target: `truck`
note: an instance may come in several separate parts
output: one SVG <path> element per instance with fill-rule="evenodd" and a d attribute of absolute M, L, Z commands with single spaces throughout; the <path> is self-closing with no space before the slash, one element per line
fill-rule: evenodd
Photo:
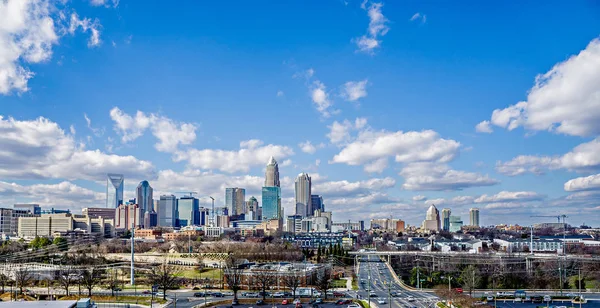
<path fill-rule="evenodd" d="M 97 305 L 89 298 L 84 298 L 79 300 L 78 300 L 76 304 L 76 308 L 97 308 Z"/>

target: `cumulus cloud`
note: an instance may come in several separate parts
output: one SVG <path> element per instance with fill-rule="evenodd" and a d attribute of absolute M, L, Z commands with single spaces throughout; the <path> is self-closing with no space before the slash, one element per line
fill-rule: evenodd
<path fill-rule="evenodd" d="M 497 109 L 492 112 L 491 124 L 511 130 L 521 127 L 534 131 L 550 131 L 563 134 L 577 136 L 600 135 L 600 85 L 600 39 L 593 39 L 584 50 L 564 61 L 556 64 L 546 73 L 536 76 L 534 85 L 528 92 L 527 101 L 521 102 L 503 109 Z"/>
<path fill-rule="evenodd" d="M 185 151 L 176 151 L 174 158 L 175 161 L 187 161 L 188 165 L 193 168 L 199 168 L 207 170 L 219 170 L 225 172 L 232 173 L 241 171 L 248 172 L 252 166 L 261 166 L 266 165 L 270 156 L 274 156 L 277 160 L 281 160 L 295 154 L 291 147 L 286 146 L 269 144 L 264 146 L 262 141 L 254 139 L 255 140 L 243 141 L 240 144 L 240 150 L 234 150 L 204 149 L 201 150 L 195 149 L 189 149 Z"/>
<path fill-rule="evenodd" d="M 522 191 L 514 192 L 506 191 L 502 191 L 494 195 L 489 195 L 484 194 L 477 198 L 474 202 L 477 203 L 488 203 L 511 202 L 518 201 L 522 202 L 529 201 L 536 201 L 541 200 L 545 198 L 545 196 L 532 191 Z"/>
<path fill-rule="evenodd" d="M 373 161 L 369 163 L 365 164 L 364 169 L 365 172 L 370 173 L 380 173 L 384 171 L 388 166 L 388 159 L 387 157 L 383 157 L 381 158 Z"/>
<path fill-rule="evenodd" d="M 575 147 L 571 151 L 560 156 L 545 156 L 523 155 L 518 156 L 507 162 L 497 162 L 496 166 L 496 170 L 501 173 L 506 175 L 513 176 L 529 173 L 538 174 L 543 174 L 545 170 L 549 170 L 564 169 L 579 172 L 588 172 L 600 170 L 600 157 L 596 154 L 600 152 L 600 139 L 597 138 L 589 142 L 583 143 Z"/>
<path fill-rule="evenodd" d="M 414 201 L 426 201 L 427 199 L 427 197 L 422 195 L 415 195 L 417 196 L 413 196 L 412 199 Z"/>
<path fill-rule="evenodd" d="M 420 20 L 422 24 L 426 23 L 427 17 L 425 14 L 422 14 L 418 12 L 414 14 L 413 14 L 411 18 L 409 19 L 411 22 L 418 21 Z"/>
<path fill-rule="evenodd" d="M 329 109 L 333 104 L 327 92 L 324 84 L 318 80 L 314 81 L 309 89 L 311 98 L 317 110 L 322 116 L 326 118 L 330 116 L 330 111 Z"/>
<path fill-rule="evenodd" d="M 361 9 L 367 10 L 367 14 L 369 18 L 369 25 L 366 34 L 352 40 L 358 46 L 358 51 L 372 54 L 376 48 L 380 46 L 381 42 L 379 38 L 385 35 L 389 31 L 388 22 L 389 22 L 382 12 L 383 3 L 370 2 L 368 8 L 366 2 L 361 5 Z"/>
<path fill-rule="evenodd" d="M 102 205 L 105 199 L 105 194 L 93 191 L 89 189 L 78 186 L 70 182 L 65 181 L 55 184 L 37 184 L 29 186 L 0 181 L 0 194 L 5 198 L 9 198 L 12 200 L 25 200 L 25 201 L 39 204 L 43 206 L 56 206 L 62 208 L 73 208 L 85 204 L 85 207 L 90 207 Z"/>
<path fill-rule="evenodd" d="M 344 197 L 355 196 L 361 194 L 368 194 L 372 191 L 378 191 L 389 188 L 394 187 L 396 183 L 394 179 L 390 177 L 384 178 L 374 178 L 367 180 L 354 182 L 350 182 L 345 180 L 339 181 L 332 181 L 314 184 L 312 189 L 314 193 L 320 194 L 328 198 L 337 197 Z"/>
<path fill-rule="evenodd" d="M 91 0 L 90 3 L 91 5 L 96 6 L 100 6 L 111 7 L 116 8 L 119 4 L 120 0 Z"/>
<path fill-rule="evenodd" d="M 354 122 L 350 122 L 349 120 L 345 120 L 341 122 L 335 121 L 328 127 L 330 130 L 327 136 L 332 144 L 341 144 L 351 139 L 351 134 L 350 136 L 351 131 L 357 130 L 362 128 L 366 126 L 367 120 L 364 118 L 356 118 Z"/>
<path fill-rule="evenodd" d="M 483 133 L 492 133 L 493 131 L 492 126 L 491 128 L 490 122 L 486 120 L 487 121 L 483 121 L 476 125 L 475 130 L 476 128 L 476 132 Z"/>
<path fill-rule="evenodd" d="M 567 181 L 564 185 L 564 191 L 579 191 L 596 190 L 600 190 L 600 174 L 595 174 L 588 176 L 584 177 L 580 177 Z"/>
<path fill-rule="evenodd" d="M 313 154 L 315 153 L 317 149 L 316 146 L 312 145 L 313 144 L 309 141 L 304 141 L 306 142 L 302 142 L 298 145 L 303 153 Z"/>
<path fill-rule="evenodd" d="M 80 28 L 82 32 L 86 33 L 90 32 L 90 37 L 88 41 L 88 47 L 95 47 L 101 45 L 100 32 L 100 24 L 97 18 L 93 20 L 90 18 L 86 18 L 80 19 L 77 13 L 72 13 L 70 18 L 70 22 L 68 31 L 72 36 L 76 31 L 76 30 Z"/>
<path fill-rule="evenodd" d="M 57 124 L 43 117 L 33 120 L 20 121 L 10 117 L 6 119 L 0 116 L 0 148 L 4 149 L 0 153 L 0 177 L 6 179 L 31 179 L 52 178 L 98 180 L 104 179 L 106 173 L 122 173 L 130 177 L 152 177 L 154 170 L 153 165 L 147 161 L 140 160 L 132 156 L 109 155 L 98 150 L 87 150 L 75 142 L 73 136 L 68 134 Z"/>
<path fill-rule="evenodd" d="M 366 86 L 368 81 L 367 79 L 360 81 L 349 81 L 344 84 L 341 95 L 345 100 L 353 102 L 358 100 L 367 96 Z"/>
<path fill-rule="evenodd" d="M 400 174 L 405 180 L 402 188 L 406 190 L 427 191 L 443 191 L 460 190 L 471 187 L 486 186 L 490 186 L 498 184 L 498 180 L 491 178 L 487 175 L 483 175 L 478 173 L 462 171 L 450 169 L 446 164 L 433 163 L 429 162 L 412 163 L 407 165 L 401 170 Z"/>

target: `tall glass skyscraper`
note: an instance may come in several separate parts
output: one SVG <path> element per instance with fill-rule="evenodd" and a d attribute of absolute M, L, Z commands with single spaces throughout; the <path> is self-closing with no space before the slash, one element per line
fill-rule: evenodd
<path fill-rule="evenodd" d="M 158 225 L 162 227 L 173 227 L 177 226 L 178 211 L 177 208 L 177 198 L 173 195 L 160 195 L 159 205 L 158 220 Z"/>
<path fill-rule="evenodd" d="M 245 213 L 245 188 L 226 188 L 225 195 L 225 206 L 227 207 L 229 215 L 239 215 Z"/>
<path fill-rule="evenodd" d="M 280 187 L 279 173 L 278 164 L 276 160 L 275 160 L 273 156 L 271 156 L 266 167 L 265 180 L 265 187 L 274 187 L 272 186 Z"/>
<path fill-rule="evenodd" d="M 469 210 L 470 222 L 470 226 L 477 226 L 477 228 L 480 224 L 479 217 L 479 208 L 472 208 Z"/>
<path fill-rule="evenodd" d="M 123 204 L 124 180 L 124 176 L 121 174 L 116 174 L 108 173 L 107 176 L 107 183 L 106 206 L 108 208 L 117 208 L 121 204 Z"/>
<path fill-rule="evenodd" d="M 186 196 L 179 199 L 177 203 L 179 226 L 182 227 L 193 225 L 200 225 L 199 199 L 190 196 Z"/>
<path fill-rule="evenodd" d="M 295 181 L 295 191 L 296 213 L 294 214 L 304 217 L 313 216 L 313 210 L 311 204 L 311 179 L 309 175 L 305 173 L 300 173 Z"/>
<path fill-rule="evenodd" d="M 451 230 L 450 229 L 450 223 L 451 209 L 447 208 L 443 208 L 445 209 L 442 209 L 442 230 L 447 231 Z"/>
<path fill-rule="evenodd" d="M 269 187 L 262 187 L 262 220 L 281 219 L 281 198 L 280 187 L 273 186 Z"/>
<path fill-rule="evenodd" d="M 311 205 L 313 210 L 313 214 L 314 216 L 314 211 L 318 210 L 317 209 L 322 211 L 323 213 L 325 210 L 322 196 L 318 195 L 311 195 Z"/>
<path fill-rule="evenodd" d="M 145 216 L 145 212 L 151 212 L 154 210 L 153 201 L 153 188 L 149 185 L 148 181 L 142 181 L 137 187 L 136 192 L 137 204 L 139 205 L 141 214 Z"/>

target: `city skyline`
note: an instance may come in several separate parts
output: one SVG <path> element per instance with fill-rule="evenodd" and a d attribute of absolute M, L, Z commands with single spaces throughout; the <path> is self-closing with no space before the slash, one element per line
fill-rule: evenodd
<path fill-rule="evenodd" d="M 184 3 L 176 7 L 135 2 L 93 7 L 90 2 L 34 1 L 14 9 L 15 18 L 0 34 L 16 50 L 0 55 L 0 131 L 0 207 L 26 202 L 76 212 L 87 207 L 113 207 L 135 197 L 137 185 L 145 179 L 152 185 L 154 199 L 180 191 L 198 191 L 199 206 L 210 207 L 212 195 L 218 208 L 225 205 L 225 188 L 240 187 L 262 205 L 262 191 L 270 174 L 286 216 L 296 211 L 294 178 L 301 172 L 311 175 L 311 193 L 321 195 L 337 222 L 393 216 L 411 225 L 420 225 L 428 208 L 434 203 L 439 209 L 448 208 L 467 225 L 471 207 L 482 210 L 480 225 L 507 223 L 525 225 L 555 221 L 531 215 L 567 215 L 567 224 L 600 226 L 600 162 L 595 155 L 600 147 L 600 72 L 600 49 L 598 7 L 586 2 L 539 7 L 531 3 L 509 3 L 499 8 L 487 3 L 475 3 L 466 10 L 427 3 L 407 3 L 387 1 L 347 1 L 238 4 L 242 14 L 231 15 L 226 3 Z M 121 192 L 105 175 L 122 174 L 125 179 Z M 156 21 L 158 13 L 184 17 Z M 277 169 L 265 165 L 272 158 L 278 162 Z M 560 24 L 539 16 L 553 16 Z M 499 20 L 512 20 L 499 27 Z"/>

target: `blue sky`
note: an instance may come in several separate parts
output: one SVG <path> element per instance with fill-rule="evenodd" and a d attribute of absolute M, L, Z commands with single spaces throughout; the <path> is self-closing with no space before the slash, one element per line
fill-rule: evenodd
<path fill-rule="evenodd" d="M 93 0 L 85 1 L 7 1 L 0 6 L 0 205 L 9 206 L 16 202 L 31 202 L 78 211 L 83 207 L 104 205 L 105 172 L 124 172 L 128 198 L 139 181 L 147 178 L 157 193 L 196 190 L 205 204 L 211 194 L 222 204 L 225 187 L 245 187 L 250 195 L 258 196 L 268 158 L 273 154 L 280 164 L 286 214 L 292 214 L 294 176 L 303 171 L 313 175 L 313 193 L 322 194 L 327 209 L 334 211 L 334 220 L 363 219 L 394 216 L 419 225 L 429 204 L 449 208 L 466 220 L 469 207 L 480 207 L 483 224 L 508 223 L 529 224 L 553 219 L 529 218 L 533 214 L 567 214 L 570 223 L 599 225 L 600 167 L 600 123 L 600 6 L 591 1 L 528 3 L 467 1 L 463 3 L 408 1 L 249 1 L 209 3 L 185 0 L 173 6 L 159 1 Z"/>

